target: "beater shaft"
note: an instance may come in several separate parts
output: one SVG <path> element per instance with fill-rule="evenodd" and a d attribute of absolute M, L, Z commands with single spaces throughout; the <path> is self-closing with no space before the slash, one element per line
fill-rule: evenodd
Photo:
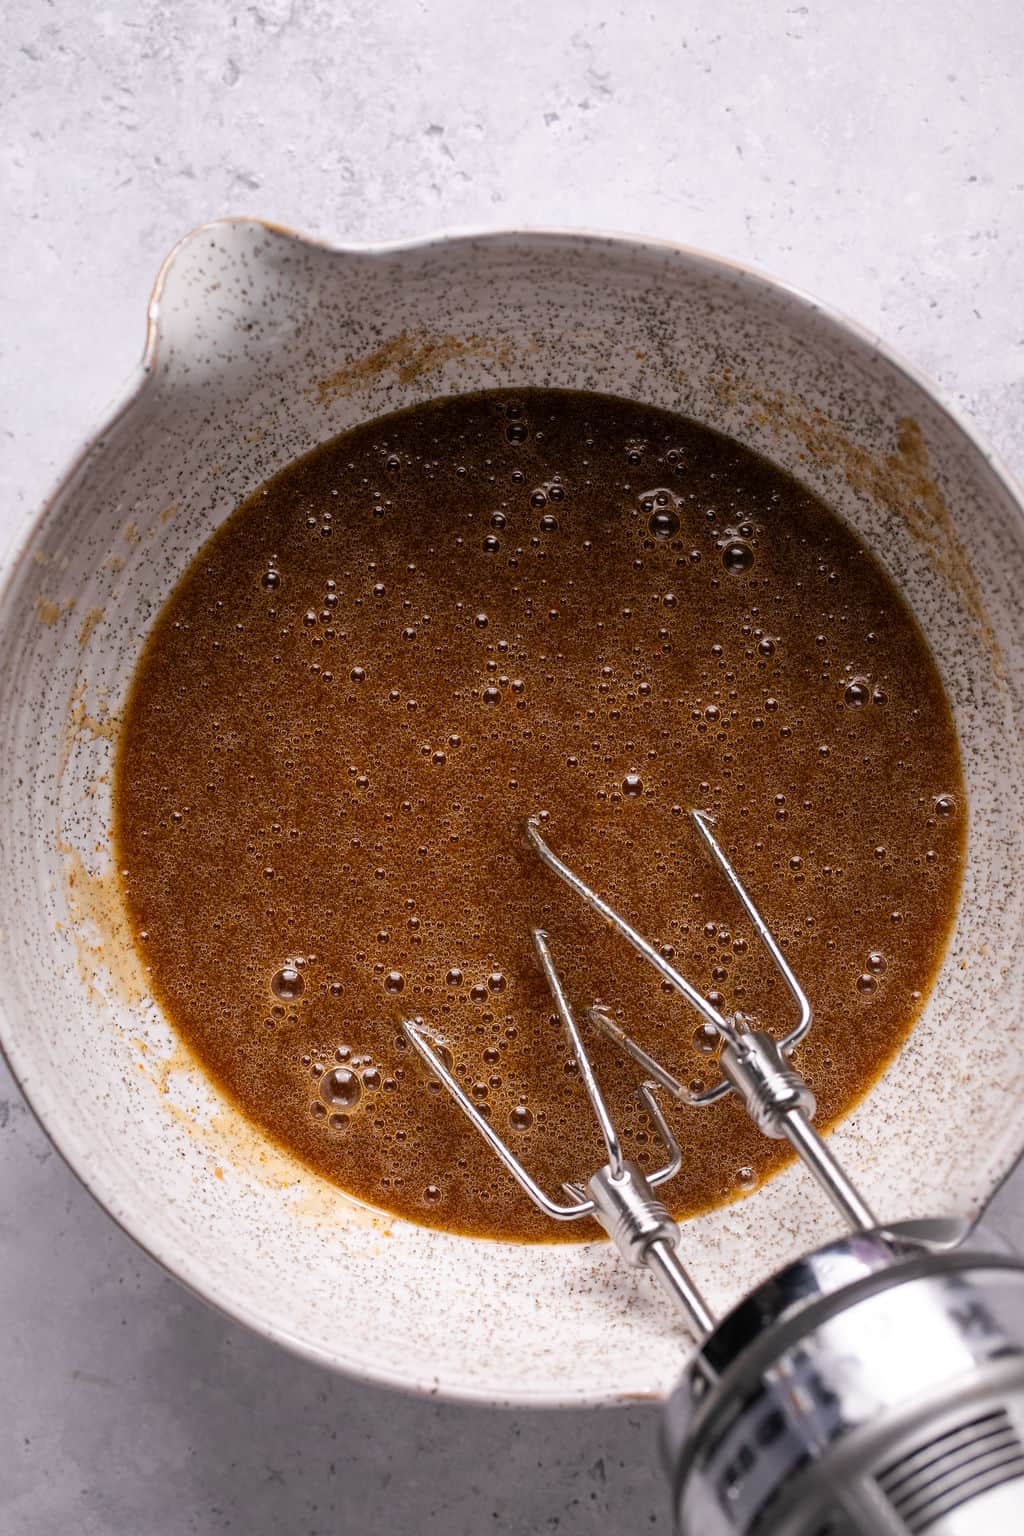
<path fill-rule="evenodd" d="M 699 1341 L 717 1325 L 715 1315 L 709 1308 L 680 1260 L 675 1244 L 660 1238 L 649 1246 L 646 1256 L 646 1265 L 662 1289 L 689 1320 Z"/>
<path fill-rule="evenodd" d="M 793 1109 L 782 1118 L 782 1129 L 786 1138 L 841 1216 L 853 1231 L 874 1229 L 879 1225 L 877 1218 L 870 1207 L 858 1191 L 815 1127 L 801 1110 Z"/>
<path fill-rule="evenodd" d="M 585 1189 L 593 1201 L 595 1217 L 602 1226 L 624 1260 L 631 1266 L 649 1268 L 666 1295 L 684 1315 L 699 1340 L 715 1326 L 715 1317 L 677 1255 L 679 1228 L 664 1204 L 658 1199 L 638 1164 L 626 1159 L 618 1176 L 607 1165 L 593 1175 Z"/>
<path fill-rule="evenodd" d="M 877 1227 L 876 1218 L 812 1123 L 817 1103 L 809 1085 L 787 1059 L 779 1043 L 762 1030 L 742 1032 L 735 1041 L 726 1041 L 719 1055 L 723 1073 L 740 1096 L 751 1118 L 766 1137 L 787 1140 L 852 1231 Z"/>

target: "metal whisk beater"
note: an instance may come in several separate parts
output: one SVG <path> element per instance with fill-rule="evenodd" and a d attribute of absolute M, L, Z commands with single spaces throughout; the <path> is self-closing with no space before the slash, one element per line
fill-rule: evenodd
<path fill-rule="evenodd" d="M 653 1190 L 673 1177 L 681 1167 L 681 1153 L 654 1096 L 659 1087 L 681 1102 L 697 1106 L 710 1105 L 735 1090 L 752 1118 L 767 1137 L 788 1139 L 849 1226 L 854 1230 L 877 1226 L 873 1214 L 812 1124 L 816 1106 L 810 1086 L 787 1058 L 811 1028 L 813 1017 L 810 1003 L 779 946 L 718 841 L 708 815 L 694 811 L 691 819 L 742 905 L 797 1006 L 798 1020 L 780 1042 L 739 1015 L 724 1016 L 650 943 L 552 851 L 543 835 L 539 818 L 528 820 L 526 834 L 543 862 L 661 973 L 720 1036 L 722 1080 L 706 1091 L 692 1093 L 598 1007 L 588 1008 L 587 1019 L 639 1063 L 647 1078 L 638 1091 L 668 1155 L 663 1166 L 649 1175 L 625 1157 L 544 930 L 533 930 L 537 954 L 608 1152 L 608 1162 L 593 1174 L 585 1186 L 564 1185 L 571 1203 L 561 1203 L 546 1195 L 448 1069 L 424 1023 L 405 1021 L 404 1033 L 536 1206 L 554 1220 L 573 1220 L 592 1215 L 599 1221 L 629 1264 L 649 1268 L 701 1334 L 715 1321 L 675 1251 L 680 1230 Z"/>
<path fill-rule="evenodd" d="M 778 1040 L 742 1014 L 724 1015 L 548 846 L 538 817 L 527 822 L 526 835 L 542 861 L 661 974 L 719 1036 L 721 1081 L 699 1093 L 685 1087 L 597 1005 L 587 1008 L 588 1021 L 637 1062 L 646 1076 L 638 1092 L 665 1150 L 664 1164 L 648 1175 L 624 1153 L 544 930 L 533 931 L 535 948 L 604 1142 L 608 1160 L 583 1185 L 566 1183 L 556 1199 L 541 1188 L 465 1091 L 441 1054 L 443 1043 L 420 1019 L 403 1022 L 406 1037 L 535 1205 L 553 1220 L 597 1219 L 626 1263 L 651 1271 L 699 1341 L 665 1410 L 663 1449 L 682 1536 L 1016 1536 L 1024 1527 L 1024 1264 L 1012 1256 L 967 1246 L 972 1224 L 959 1220 L 908 1221 L 882 1226 L 814 1126 L 815 1096 L 789 1056 L 813 1025 L 812 1005 L 716 836 L 710 816 L 694 811 L 691 822 L 746 913 L 796 1005 L 796 1023 Z M 681 1169 L 681 1152 L 657 1101 L 658 1089 L 691 1106 L 708 1106 L 734 1091 L 763 1135 L 788 1141 L 843 1219 L 850 1232 L 784 1266 L 720 1319 L 715 1318 L 678 1254 L 679 1227 L 655 1192 Z"/>

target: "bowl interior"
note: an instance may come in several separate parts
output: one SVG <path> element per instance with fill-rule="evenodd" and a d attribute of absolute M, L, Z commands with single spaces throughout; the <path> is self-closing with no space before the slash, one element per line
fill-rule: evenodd
<path fill-rule="evenodd" d="M 762 278 L 692 252 L 630 240 L 566 235 L 499 235 L 362 251 L 331 251 L 254 222 L 228 222 L 194 232 L 169 259 L 154 297 L 145 372 L 9 558 L 0 637 L 0 715 L 6 726 L 0 781 L 3 1043 L 27 1095 L 65 1156 L 124 1227 L 199 1293 L 265 1332 L 337 1368 L 444 1393 L 538 1403 L 606 1400 L 664 1391 L 673 1383 L 688 1345 L 645 1280 L 626 1270 L 603 1244 L 556 1248 L 475 1241 L 417 1227 L 362 1208 L 251 1132 L 195 1066 L 149 997 L 120 912 L 110 850 L 111 769 L 120 707 L 151 620 L 190 557 L 238 501 L 285 463 L 359 421 L 438 394 L 498 386 L 554 385 L 623 394 L 684 413 L 733 436 L 797 475 L 853 523 L 906 593 L 939 661 L 957 719 L 969 795 L 969 859 L 957 930 L 923 1017 L 888 1072 L 833 1136 L 883 1218 L 976 1212 L 1020 1147 L 1024 1128 L 1020 1040 L 1024 964 L 1018 870 L 1024 855 L 1024 807 L 1015 789 L 1024 701 L 1024 655 L 1014 601 L 1024 584 L 1024 524 L 1012 492 L 981 450 L 916 379 L 857 331 Z M 833 1217 L 792 1168 L 754 1196 L 688 1224 L 683 1249 L 710 1302 L 723 1307 L 780 1261 L 834 1231 Z"/>

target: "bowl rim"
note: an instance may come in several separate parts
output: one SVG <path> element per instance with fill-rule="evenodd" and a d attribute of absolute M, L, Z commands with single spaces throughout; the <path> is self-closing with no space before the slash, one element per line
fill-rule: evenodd
<path fill-rule="evenodd" d="M 551 246 L 579 243 L 615 248 L 618 252 L 662 252 L 707 270 L 730 271 L 753 289 L 765 290 L 818 317 L 879 357 L 926 396 L 952 424 L 967 447 L 983 460 L 1024 524 L 1024 491 L 998 453 L 986 443 L 970 420 L 934 380 L 867 327 L 798 286 L 741 261 L 666 238 L 572 226 L 446 226 L 422 236 L 384 242 L 336 243 L 257 216 L 229 215 L 196 225 L 175 243 L 160 265 L 147 303 L 145 343 L 138 363 L 107 409 L 100 426 L 84 437 L 43 502 L 20 519 L 0 556 L 0 617 L 38 530 L 86 462 L 143 396 L 159 362 L 162 337 L 160 308 L 167 279 L 179 255 L 193 241 L 212 232 L 251 226 L 333 257 L 387 258 L 458 244 L 493 246 L 523 242 Z M 139 1249 L 205 1304 L 307 1362 L 377 1385 L 432 1399 L 499 1408 L 573 1408 L 637 1404 L 649 1394 L 595 1388 L 495 1391 L 465 1383 L 444 1383 L 439 1376 L 378 1365 L 357 1357 L 349 1358 L 278 1326 L 215 1279 L 196 1271 L 186 1250 L 134 1230 L 133 1217 L 91 1168 L 80 1168 L 65 1148 L 60 1130 L 47 1124 L 20 1069 L 17 1030 L 0 989 L 0 1051 L 34 1119 L 79 1184 Z M 986 1197 L 986 1206 L 1012 1170 L 1006 1171 Z"/>

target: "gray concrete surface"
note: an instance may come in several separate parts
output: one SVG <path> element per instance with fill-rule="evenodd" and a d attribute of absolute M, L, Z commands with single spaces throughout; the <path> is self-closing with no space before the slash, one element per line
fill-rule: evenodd
<path fill-rule="evenodd" d="M 442 226 L 557 223 L 642 231 L 712 248 L 786 276 L 878 330 L 939 379 L 1018 472 L 1024 471 L 1024 117 L 1019 110 L 1024 38 L 1016 0 L 823 2 L 535 0 L 261 0 L 245 6 L 196 0 L 118 0 L 90 7 L 7 0 L 0 67 L 3 241 L 0 245 L 0 538 L 37 504 L 84 431 L 96 423 L 141 350 L 146 296 L 163 254 L 188 227 L 221 213 L 257 213 L 342 242 L 416 235 Z M 669 1523 L 654 1450 L 655 1411 L 517 1415 L 415 1401 L 328 1376 L 276 1352 L 194 1301 L 133 1248 L 62 1167 L 4 1073 L 0 1093 L 0 1536 L 173 1536 L 240 1531 L 256 1536 L 410 1532 L 431 1536 L 663 1532 Z M 1024 1244 L 1024 1182 L 1015 1179 L 995 1201 L 996 1222 Z"/>

